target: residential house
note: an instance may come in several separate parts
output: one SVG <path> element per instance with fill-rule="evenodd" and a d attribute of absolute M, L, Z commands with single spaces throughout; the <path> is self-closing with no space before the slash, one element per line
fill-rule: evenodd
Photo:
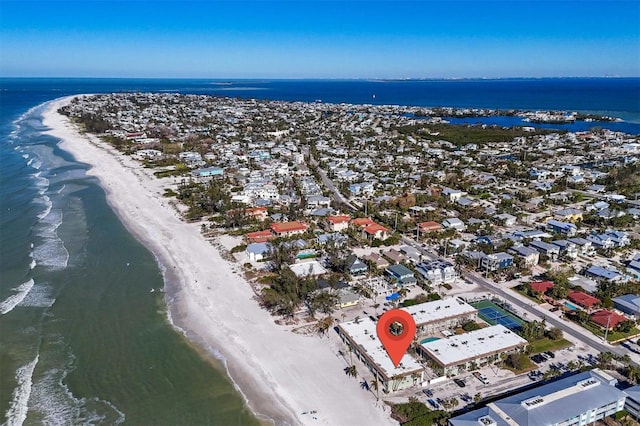
<path fill-rule="evenodd" d="M 404 287 L 416 285 L 417 281 L 413 272 L 405 266 L 400 264 L 395 264 L 397 265 L 392 265 L 386 268 L 385 272 L 391 279 L 396 285 Z"/>
<path fill-rule="evenodd" d="M 422 222 L 418 224 L 418 228 L 420 233 L 423 234 L 433 232 L 437 232 L 442 230 L 442 225 L 436 222 L 432 221 L 428 221 L 426 222 Z"/>
<path fill-rule="evenodd" d="M 459 232 L 463 232 L 466 228 L 466 227 L 465 223 L 461 220 L 458 218 L 454 217 L 452 218 L 448 218 L 444 220 L 442 224 L 444 228 L 449 228 L 454 229 Z"/>
<path fill-rule="evenodd" d="M 390 249 L 387 251 L 382 253 L 382 254 L 393 262 L 398 263 L 400 263 L 408 259 L 407 258 L 403 253 L 402 253 L 394 249 Z"/>
<path fill-rule="evenodd" d="M 318 208 L 321 207 L 326 207 L 326 208 L 330 207 L 331 199 L 327 197 L 320 195 L 312 195 L 307 198 L 307 208 L 312 209 Z"/>
<path fill-rule="evenodd" d="M 594 254 L 594 250 L 592 244 L 592 242 L 586 239 L 582 238 L 570 238 L 566 240 L 576 245 L 579 255 L 584 256 L 590 256 Z"/>
<path fill-rule="evenodd" d="M 371 253 L 371 254 L 363 256 L 363 260 L 370 262 L 374 267 L 378 269 L 381 268 L 385 268 L 389 266 L 389 262 L 383 257 L 376 253 Z"/>
<path fill-rule="evenodd" d="M 362 275 L 367 273 L 368 269 L 367 264 L 362 261 L 354 254 L 348 256 L 346 261 L 345 268 L 348 273 L 353 276 Z"/>
<path fill-rule="evenodd" d="M 577 227 L 573 223 L 567 222 L 563 222 L 556 220 L 552 219 L 547 222 L 546 226 L 546 230 L 549 232 L 559 233 L 567 236 L 568 237 L 572 237 L 576 235 L 577 231 Z"/>
<path fill-rule="evenodd" d="M 450 262 L 443 259 L 439 259 L 435 260 L 427 261 L 416 264 L 416 269 L 424 278 L 435 284 L 441 284 L 454 282 L 458 276 L 454 265 Z"/>
<path fill-rule="evenodd" d="M 543 294 L 550 290 L 554 288 L 555 284 L 553 282 L 549 281 L 542 281 L 540 282 L 532 282 L 529 284 L 532 290 L 537 293 Z"/>
<path fill-rule="evenodd" d="M 362 231 L 363 235 L 370 241 L 374 239 L 378 239 L 383 241 L 389 238 L 390 234 L 389 230 L 383 226 L 376 223 L 366 227 Z"/>
<path fill-rule="evenodd" d="M 640 295 L 634 294 L 626 294 L 621 296 L 613 298 L 614 307 L 619 310 L 627 314 L 632 316 L 637 319 L 640 318 Z"/>
<path fill-rule="evenodd" d="M 348 228 L 351 217 L 344 215 L 339 215 L 335 216 L 328 216 L 325 221 L 328 230 L 335 232 L 340 232 L 345 230 Z"/>
<path fill-rule="evenodd" d="M 327 233 L 318 235 L 316 239 L 317 243 L 322 246 L 332 241 L 335 246 L 341 247 L 346 245 L 348 241 L 348 237 L 344 235 L 337 232 L 332 233 Z"/>
<path fill-rule="evenodd" d="M 502 214 L 496 215 L 495 217 L 499 222 L 505 226 L 513 226 L 515 225 L 517 221 L 517 217 L 509 214 L 508 213 L 504 213 Z"/>
<path fill-rule="evenodd" d="M 247 233 L 245 236 L 248 241 L 254 243 L 258 243 L 270 241 L 276 238 L 270 230 L 265 230 L 261 231 Z"/>
<path fill-rule="evenodd" d="M 591 309 L 595 306 L 599 305 L 602 302 L 597 298 L 583 292 L 579 291 L 569 291 L 567 298 L 573 302 L 581 306 L 586 309 Z"/>
<path fill-rule="evenodd" d="M 455 202 L 464 196 L 466 193 L 462 191 L 454 189 L 448 188 L 444 188 L 441 193 L 441 195 L 448 198 L 450 202 Z"/>
<path fill-rule="evenodd" d="M 553 213 L 554 218 L 560 221 L 566 221 L 574 223 L 578 221 L 583 219 L 583 211 L 575 208 L 565 208 L 567 209 L 562 209 Z"/>
<path fill-rule="evenodd" d="M 560 249 L 560 255 L 565 256 L 572 259 L 576 259 L 578 256 L 578 249 L 575 243 L 565 240 L 556 240 L 551 243 L 556 246 Z"/>
<path fill-rule="evenodd" d="M 248 208 L 244 210 L 245 216 L 261 221 L 267 220 L 268 216 L 268 212 L 266 208 L 262 207 L 255 207 L 253 208 Z"/>
<path fill-rule="evenodd" d="M 555 260 L 559 257 L 560 249 L 558 246 L 541 241 L 530 241 L 530 247 L 536 249 L 542 254 L 546 255 L 550 260 Z"/>
<path fill-rule="evenodd" d="M 307 225 L 304 224 L 298 221 L 292 221 L 294 222 L 289 222 L 275 223 L 271 224 L 271 229 L 274 234 L 278 237 L 286 237 L 299 234 L 303 234 L 307 229 Z"/>
<path fill-rule="evenodd" d="M 624 276 L 617 271 L 605 268 L 600 266 L 595 265 L 590 267 L 585 271 L 585 275 L 599 281 L 619 282 L 623 281 Z"/>
<path fill-rule="evenodd" d="M 217 176 L 222 176 L 224 172 L 224 169 L 217 167 L 211 167 L 207 168 L 202 168 L 194 170 L 190 173 L 195 177 L 200 178 L 209 178 Z"/>
<path fill-rule="evenodd" d="M 509 249 L 510 253 L 520 256 L 523 260 L 525 266 L 528 267 L 536 266 L 539 262 L 539 258 L 540 252 L 533 248 L 525 246 L 514 246 Z"/>
<path fill-rule="evenodd" d="M 409 246 L 403 246 L 399 248 L 402 253 L 413 263 L 418 263 L 422 259 L 422 255 L 420 251 L 413 247 Z"/>
<path fill-rule="evenodd" d="M 271 244 L 264 242 L 258 243 L 252 243 L 247 245 L 246 251 L 251 261 L 260 261 L 267 257 L 271 249 Z"/>
<path fill-rule="evenodd" d="M 503 252 L 492 254 L 483 254 L 480 262 L 482 269 L 491 271 L 495 271 L 501 269 L 507 268 L 513 265 L 513 256 Z"/>
<path fill-rule="evenodd" d="M 624 322 L 628 320 L 626 317 L 615 312 L 604 309 L 591 314 L 590 321 L 598 325 L 604 330 L 608 329 L 610 331 L 614 330 L 619 324 Z"/>

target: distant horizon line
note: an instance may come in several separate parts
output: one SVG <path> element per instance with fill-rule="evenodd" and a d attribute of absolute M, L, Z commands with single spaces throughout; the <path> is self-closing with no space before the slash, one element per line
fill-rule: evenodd
<path fill-rule="evenodd" d="M 92 80 L 193 80 L 230 81 L 367 81 L 394 82 L 427 81 L 447 81 L 492 80 L 542 80 L 546 79 L 550 80 L 555 79 L 640 79 L 640 75 L 636 76 L 613 76 L 605 75 L 603 76 L 544 76 L 540 77 L 530 76 L 500 77 L 412 77 L 402 78 L 348 77 L 126 77 L 84 76 L 68 76 L 64 77 L 58 76 L 53 77 L 49 76 L 0 76 L 0 80 Z"/>

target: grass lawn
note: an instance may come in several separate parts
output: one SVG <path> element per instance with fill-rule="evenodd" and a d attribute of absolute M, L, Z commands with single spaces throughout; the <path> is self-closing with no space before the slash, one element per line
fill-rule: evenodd
<path fill-rule="evenodd" d="M 623 340 L 640 334 L 640 330 L 634 326 L 630 331 L 626 333 L 615 331 L 610 331 L 607 335 L 607 342 L 614 342 L 619 340 Z M 590 331 L 594 334 L 600 337 L 604 337 L 605 333 L 602 329 L 598 327 L 591 323 L 587 323 L 585 324 L 581 324 L 582 326 Z"/>
<path fill-rule="evenodd" d="M 511 290 L 516 292 L 524 296 L 537 304 L 541 304 L 544 302 L 542 301 L 529 295 L 521 288 L 523 286 L 515 286 L 517 287 L 512 287 Z"/>
<path fill-rule="evenodd" d="M 513 368 L 509 366 L 505 363 L 503 364 L 502 368 L 513 372 L 514 374 L 519 375 L 534 370 L 538 368 L 538 365 L 533 362 L 527 357 L 525 366 L 521 369 L 518 370 Z"/>
<path fill-rule="evenodd" d="M 561 349 L 568 347 L 572 345 L 569 341 L 565 339 L 553 340 L 545 337 L 530 343 L 529 345 L 532 354 L 534 354 Z"/>

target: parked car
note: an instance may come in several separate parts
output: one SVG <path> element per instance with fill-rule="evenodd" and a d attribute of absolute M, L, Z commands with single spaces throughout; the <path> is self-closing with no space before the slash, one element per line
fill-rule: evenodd
<path fill-rule="evenodd" d="M 460 387 L 465 387 L 466 385 L 464 381 L 458 378 L 457 378 L 453 380 L 455 381 L 454 382 Z"/>

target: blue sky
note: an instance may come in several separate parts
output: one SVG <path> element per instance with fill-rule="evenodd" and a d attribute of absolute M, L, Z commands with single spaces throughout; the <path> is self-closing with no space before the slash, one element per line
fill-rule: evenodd
<path fill-rule="evenodd" d="M 640 0 L 527 1 L 523 0 L 499 1 L 304 1 L 152 1 L 62 1 L 0 0 L 0 76 L 99 77 L 301 78 L 431 78 L 581 76 L 640 76 Z"/>

